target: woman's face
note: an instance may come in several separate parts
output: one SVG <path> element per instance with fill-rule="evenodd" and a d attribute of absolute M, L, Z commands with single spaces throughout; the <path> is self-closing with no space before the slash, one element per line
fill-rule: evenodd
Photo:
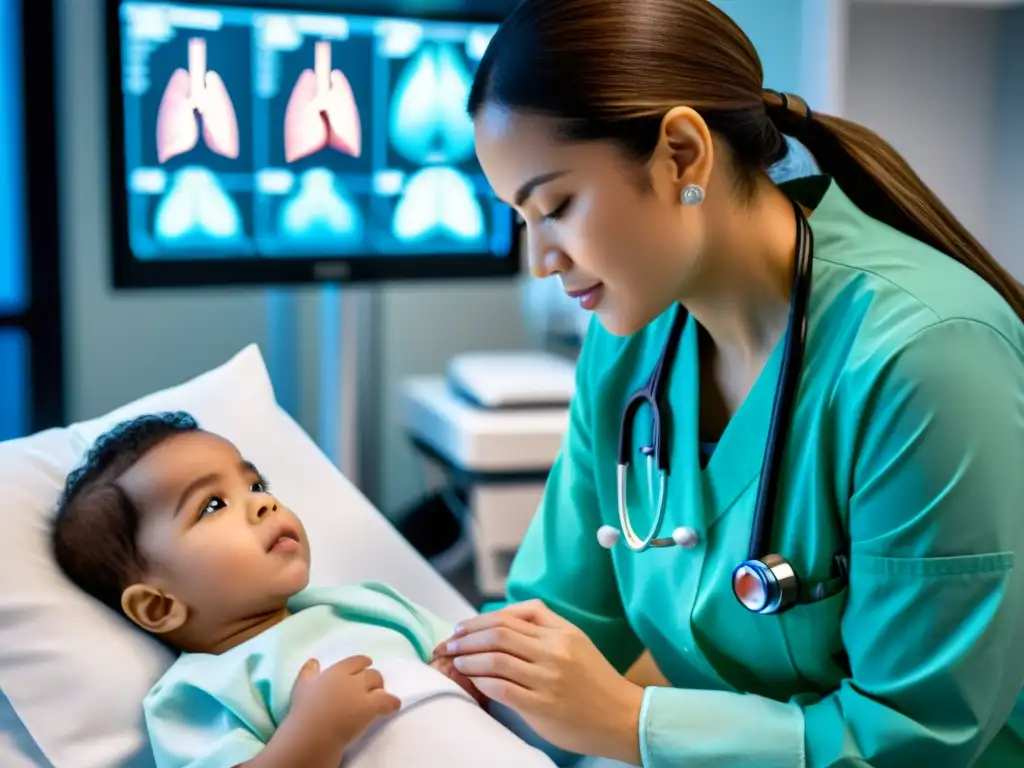
<path fill-rule="evenodd" d="M 698 269 L 703 229 L 701 207 L 682 206 L 679 194 L 687 180 L 674 163 L 660 161 L 658 151 L 647 168 L 628 160 L 617 146 L 604 142 L 568 143 L 555 139 L 550 119 L 512 112 L 498 106 L 486 105 L 477 116 L 475 128 L 476 150 L 484 172 L 499 198 L 515 207 L 525 220 L 531 272 L 538 277 L 558 276 L 566 292 L 578 298 L 583 309 L 595 311 L 606 330 L 617 335 L 633 334 L 679 300 Z"/>

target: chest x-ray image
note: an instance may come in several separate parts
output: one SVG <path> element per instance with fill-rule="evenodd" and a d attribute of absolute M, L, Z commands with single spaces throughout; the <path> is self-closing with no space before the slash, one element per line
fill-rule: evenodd
<path fill-rule="evenodd" d="M 478 246 L 487 233 L 484 211 L 473 181 L 475 167 L 472 122 L 465 109 L 472 80 L 472 70 L 464 51 L 447 42 L 424 41 L 410 57 L 397 65 L 400 69 L 393 92 L 389 123 L 390 148 L 396 157 L 396 165 L 406 164 L 409 168 L 406 183 L 396 204 L 392 221 L 392 233 L 397 240 L 409 243 L 431 238 L 452 238 Z"/>
<path fill-rule="evenodd" d="M 456 254 L 505 255 L 512 237 L 509 209 L 495 199 L 474 157 L 472 124 L 465 109 L 472 76 L 495 27 L 465 23 L 292 12 L 282 3 L 281 9 L 180 5 L 157 2 L 125 2 L 121 9 L 124 67 L 123 93 L 130 238 L 135 258 L 287 258 L 291 256 Z"/>

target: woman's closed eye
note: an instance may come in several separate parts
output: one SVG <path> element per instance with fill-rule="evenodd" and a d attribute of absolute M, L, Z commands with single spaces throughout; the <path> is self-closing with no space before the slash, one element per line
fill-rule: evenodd
<path fill-rule="evenodd" d="M 542 218 L 548 221 L 557 220 L 563 218 L 574 198 L 568 197 L 553 210 Z"/>

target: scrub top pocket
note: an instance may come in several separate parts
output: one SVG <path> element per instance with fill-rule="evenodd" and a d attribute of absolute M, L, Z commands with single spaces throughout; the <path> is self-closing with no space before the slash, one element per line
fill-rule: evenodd
<path fill-rule="evenodd" d="M 963 617 L 968 616 L 970 621 L 990 622 L 996 614 L 1015 562 L 1011 552 L 948 557 L 894 558 L 852 553 L 848 587 L 838 594 L 820 602 L 801 605 L 779 616 L 794 669 L 816 691 L 825 695 L 851 674 L 850 658 L 859 683 L 870 687 L 874 681 L 865 678 L 864 660 L 872 670 L 899 670 L 905 663 L 899 658 L 883 658 L 881 649 L 901 650 L 906 643 L 886 638 L 891 633 L 905 637 L 908 626 L 933 639 L 948 638 L 953 645 L 961 634 Z M 920 599 L 933 590 L 942 600 Z"/>
<path fill-rule="evenodd" d="M 841 624 L 848 597 L 848 587 L 835 594 L 820 601 L 800 604 L 778 616 L 794 670 L 808 689 L 824 694 L 834 690 L 842 679 L 850 675 L 841 633 Z"/>
<path fill-rule="evenodd" d="M 900 632 L 899 627 L 909 625 L 929 627 L 936 636 L 956 636 L 957 626 L 948 626 L 953 617 L 976 613 L 980 618 L 985 612 L 986 599 L 1002 592 L 993 582 L 1002 581 L 1013 567 L 1013 553 L 991 553 L 978 555 L 930 558 L 893 558 L 856 554 L 851 558 L 849 586 L 837 594 L 820 601 L 799 605 L 778 616 L 793 669 L 809 688 L 823 695 L 833 690 L 851 673 L 844 641 L 856 643 L 862 629 L 868 632 Z M 919 600 L 922 580 L 934 582 L 929 588 L 942 591 L 942 604 L 961 606 L 945 616 L 938 613 L 929 602 Z M 861 626 L 866 621 L 876 626 L 880 613 L 885 613 L 885 628 Z M 871 606 L 868 613 L 858 610 L 862 606 Z"/>

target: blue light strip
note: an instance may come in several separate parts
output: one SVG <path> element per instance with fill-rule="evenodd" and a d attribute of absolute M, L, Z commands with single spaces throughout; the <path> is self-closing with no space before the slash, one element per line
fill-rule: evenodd
<path fill-rule="evenodd" d="M 25 220 L 24 199 L 23 136 L 24 106 L 22 96 L 21 59 L 21 20 L 15 0 L 0 0 L 0 113 L 6 117 L 0 121 L 0 169 L 9 169 L 0 179 L 0 314 L 18 314 L 27 308 Z"/>

